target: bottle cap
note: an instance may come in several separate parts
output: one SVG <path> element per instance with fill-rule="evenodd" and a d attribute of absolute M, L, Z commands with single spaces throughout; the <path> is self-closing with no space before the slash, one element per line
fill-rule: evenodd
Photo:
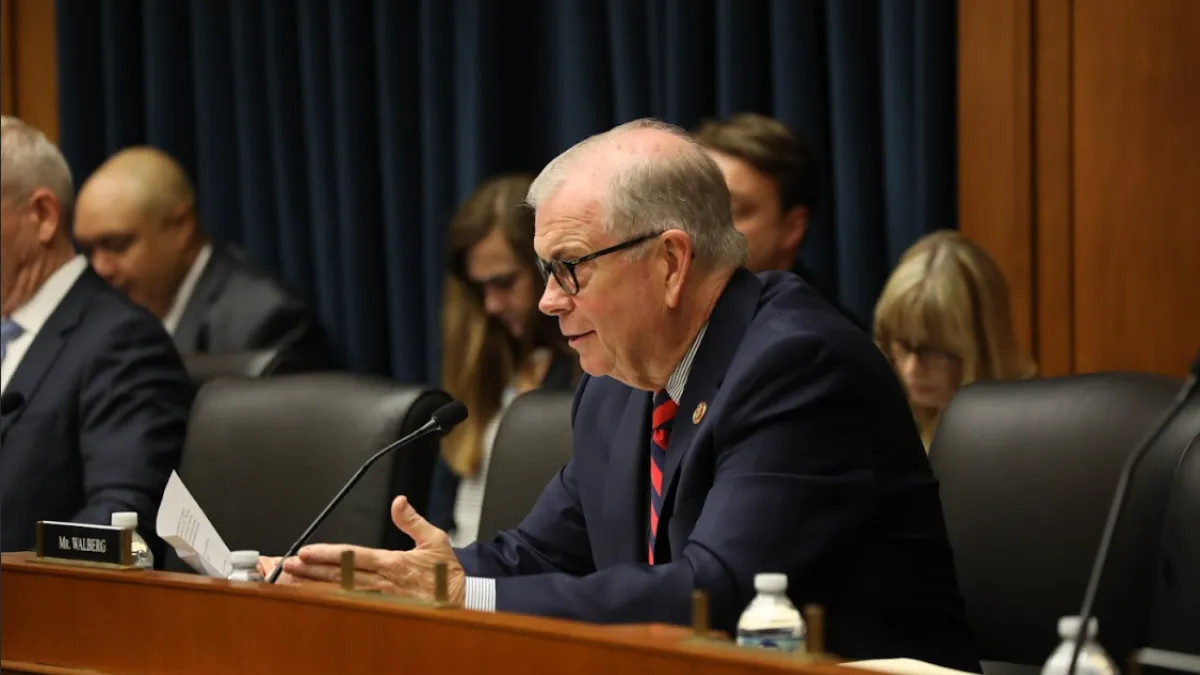
<path fill-rule="evenodd" d="M 259 561 L 260 555 L 258 551 L 252 550 L 240 550 L 231 552 L 231 563 L 236 567 L 256 567 Z"/>
<path fill-rule="evenodd" d="M 1066 640 L 1072 640 L 1077 637 L 1079 630 L 1081 617 L 1077 616 L 1064 616 L 1059 619 L 1058 626 L 1058 632 L 1061 639 Z M 1098 634 L 1098 619 L 1094 616 L 1089 619 L 1087 632 L 1085 639 L 1091 640 L 1096 638 Z"/>
<path fill-rule="evenodd" d="M 136 528 L 138 525 L 138 514 L 135 512 L 117 512 L 112 514 L 111 519 L 111 524 L 114 527 L 129 528 Z"/>
<path fill-rule="evenodd" d="M 785 574 L 771 573 L 760 573 L 755 576 L 754 583 L 756 591 L 762 593 L 782 593 L 786 591 L 787 587 L 787 578 Z"/>

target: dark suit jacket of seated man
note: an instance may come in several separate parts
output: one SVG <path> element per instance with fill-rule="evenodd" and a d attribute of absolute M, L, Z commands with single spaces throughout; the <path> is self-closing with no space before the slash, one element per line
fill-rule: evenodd
<path fill-rule="evenodd" d="M 517 528 L 457 551 L 401 497 L 393 506 L 393 520 L 418 543 L 411 552 L 360 551 L 355 559 L 366 585 L 401 594 L 428 595 L 434 560 L 448 562 L 450 596 L 470 609 L 507 611 L 604 623 L 689 622 L 692 589 L 708 592 L 713 627 L 731 632 L 753 595 L 756 573 L 786 573 L 794 604 L 820 603 L 826 610 L 828 650 L 851 659 L 907 657 L 978 672 L 934 477 L 900 385 L 875 344 L 797 276 L 783 271 L 754 276 L 744 269 L 745 241 L 732 224 L 729 192 L 717 167 L 677 128 L 641 120 L 585 141 L 551 163 L 530 189 L 529 200 L 536 208 L 535 246 L 549 280 L 539 307 L 557 317 L 585 372 L 573 405 L 574 454 Z M 283 565 L 291 576 L 335 581 L 342 546 L 314 545 Z"/>
<path fill-rule="evenodd" d="M 0 271 L 0 317 L 3 327 L 0 354 L 5 413 L 0 421 L 0 551 L 24 550 L 35 546 L 36 520 L 53 520 L 108 525 L 114 512 L 137 512 L 140 531 L 160 559 L 163 548 L 154 535 L 156 514 L 169 476 L 178 466 L 195 389 L 171 340 L 159 319 L 112 289 L 89 268 L 87 259 L 74 251 L 69 232 L 74 196 L 71 172 L 60 151 L 40 131 L 18 119 L 4 115 L 0 128 L 3 165 L 0 175 Z"/>
<path fill-rule="evenodd" d="M 26 306 L 43 321 L 32 339 L 3 390 L 23 394 L 26 403 L 0 421 L 0 519 L 0 550 L 28 550 L 34 545 L 36 520 L 53 520 L 108 525 L 115 511 L 137 511 L 140 531 L 160 560 L 164 548 L 154 535 L 156 515 L 168 477 L 177 468 L 185 437 L 194 388 L 171 341 L 159 320 L 109 287 L 87 267 L 87 260 L 80 255 L 59 269 Z M 4 360 L 19 356 L 10 352 Z"/>
<path fill-rule="evenodd" d="M 230 353 L 272 348 L 286 349 L 300 358 L 308 369 L 333 369 L 338 363 L 327 335 L 319 320 L 305 304 L 270 275 L 252 265 L 241 252 L 227 245 L 211 241 L 191 274 L 197 274 L 173 335 L 180 353 Z"/>
<path fill-rule="evenodd" d="M 910 657 L 961 669 L 976 670 L 936 485 L 894 377 L 871 341 L 796 276 L 780 272 L 754 276 L 742 269 L 732 277 L 695 348 L 692 364 L 677 370 L 666 389 L 678 403 L 661 478 L 665 491 L 651 567 L 644 534 L 649 501 L 645 439 L 650 439 L 652 395 L 608 378 L 583 377 L 573 408 L 574 456 L 516 530 L 456 552 L 467 575 L 495 579 L 495 609 L 604 622 L 660 621 L 685 625 L 690 620 L 690 591 L 697 586 L 710 592 L 713 626 L 729 631 L 752 596 L 755 573 L 784 571 L 789 577 L 788 593 L 796 603 L 818 603 L 827 608 L 829 650 L 853 658 Z"/>

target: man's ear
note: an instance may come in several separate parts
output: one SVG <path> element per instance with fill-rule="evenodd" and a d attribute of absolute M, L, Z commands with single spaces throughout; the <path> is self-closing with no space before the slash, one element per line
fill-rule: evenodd
<path fill-rule="evenodd" d="M 61 218 L 61 207 L 57 198 L 49 189 L 41 188 L 33 192 L 31 199 L 32 209 L 37 221 L 37 237 L 40 244 L 44 246 L 49 245 L 58 234 L 59 229 L 62 225 Z"/>
<path fill-rule="evenodd" d="M 164 219 L 169 227 L 178 227 L 185 226 L 194 219 L 192 207 L 185 203 L 178 203 L 173 205 L 166 210 Z"/>
<path fill-rule="evenodd" d="M 164 227 L 172 233 L 185 239 L 189 239 L 196 229 L 196 220 L 194 208 L 186 203 L 181 203 L 172 207 L 166 212 L 164 220 Z"/>
<path fill-rule="evenodd" d="M 694 260 L 694 247 L 690 237 L 683 230 L 671 229 L 660 235 L 660 257 L 664 272 L 664 281 L 666 288 L 666 305 L 673 309 L 679 305 L 687 275 Z"/>
<path fill-rule="evenodd" d="M 797 205 L 788 210 L 784 215 L 782 225 L 784 232 L 782 242 L 787 249 L 798 252 L 802 243 L 807 230 L 809 211 L 808 207 L 803 205 Z"/>

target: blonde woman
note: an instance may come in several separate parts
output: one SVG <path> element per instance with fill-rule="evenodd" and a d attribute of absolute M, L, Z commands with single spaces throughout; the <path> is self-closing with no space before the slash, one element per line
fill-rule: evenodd
<path fill-rule="evenodd" d="M 454 546 L 465 546 L 476 539 L 491 448 L 504 407 L 520 393 L 539 388 L 571 390 L 581 374 L 575 354 L 568 349 L 555 319 L 539 312 L 536 305 L 544 287 L 533 249 L 534 214 L 523 202 L 533 177 L 525 175 L 502 175 L 485 182 L 459 209 L 452 220 L 448 238 L 448 270 L 442 308 L 442 388 L 466 405 L 471 415 L 443 440 L 441 457 L 435 469 L 427 520 L 450 534 Z"/>
<path fill-rule="evenodd" d="M 940 414 L 961 387 L 978 380 L 1030 378 L 1037 372 L 1033 361 L 1019 349 L 1014 335 L 1007 287 L 998 266 L 981 248 L 956 231 L 939 231 L 923 237 L 906 252 L 888 280 L 875 309 L 874 336 L 903 383 L 921 435 L 928 450 Z"/>

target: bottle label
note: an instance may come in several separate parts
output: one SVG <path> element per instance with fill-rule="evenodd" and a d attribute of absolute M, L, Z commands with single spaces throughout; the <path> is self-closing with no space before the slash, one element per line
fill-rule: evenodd
<path fill-rule="evenodd" d="M 752 629 L 738 630 L 737 641 L 738 646 L 787 652 L 793 652 L 801 648 L 802 636 L 797 636 L 792 628 L 784 627 L 780 628 Z"/>
<path fill-rule="evenodd" d="M 227 578 L 229 581 L 252 582 L 265 582 L 264 578 L 254 569 L 238 569 L 230 573 Z"/>

